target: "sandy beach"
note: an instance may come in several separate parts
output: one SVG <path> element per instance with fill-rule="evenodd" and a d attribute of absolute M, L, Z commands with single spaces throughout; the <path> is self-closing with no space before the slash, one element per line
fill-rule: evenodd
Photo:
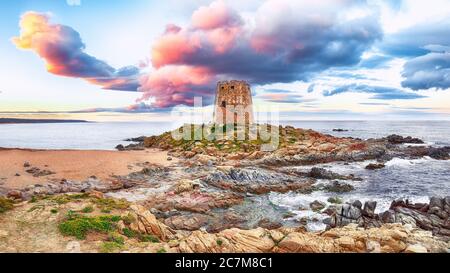
<path fill-rule="evenodd" d="M 115 175 L 125 175 L 133 171 L 142 169 L 144 163 L 164 166 L 168 166 L 176 161 L 168 161 L 167 152 L 154 149 L 149 149 L 142 151 L 125 151 L 121 152 L 117 151 L 89 150 L 39 150 L 17 149 L 0 149 L 0 187 L 19 189 L 30 185 L 46 183 L 48 181 L 64 179 L 78 181 L 82 181 L 92 176 L 104 181 L 108 181 Z M 53 172 L 54 174 L 36 177 L 26 171 L 33 167 Z M 23 167 L 27 161 L 31 166 Z"/>

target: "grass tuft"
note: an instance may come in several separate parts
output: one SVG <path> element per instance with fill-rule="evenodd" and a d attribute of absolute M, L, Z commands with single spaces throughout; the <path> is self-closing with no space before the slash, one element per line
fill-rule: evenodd
<path fill-rule="evenodd" d="M 120 251 L 123 247 L 122 245 L 116 242 L 106 241 L 107 242 L 102 242 L 102 244 L 100 247 L 100 252 L 103 253 L 116 253 Z"/>
<path fill-rule="evenodd" d="M 12 200 L 2 197 L 0 197 L 0 213 L 3 213 L 9 210 L 11 210 L 14 206 L 13 207 L 14 202 Z"/>
<path fill-rule="evenodd" d="M 59 224 L 59 230 L 63 235 L 68 236 L 73 236 L 80 240 L 85 239 L 87 234 L 90 232 L 96 232 L 107 233 L 112 231 L 116 228 L 116 223 L 120 220 L 120 216 L 103 216 L 91 217 L 81 216 L 71 211 L 69 211 L 67 218 L 63 222 Z"/>

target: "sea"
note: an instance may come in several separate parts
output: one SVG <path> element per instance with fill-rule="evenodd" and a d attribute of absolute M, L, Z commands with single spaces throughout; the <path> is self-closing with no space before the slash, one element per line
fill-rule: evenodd
<path fill-rule="evenodd" d="M 389 208 L 390 203 L 395 199 L 406 198 L 414 202 L 428 202 L 429 196 L 450 196 L 450 160 L 445 161 L 437 160 L 426 157 L 419 159 L 407 159 L 395 158 L 386 163 L 386 167 L 380 170 L 370 171 L 364 167 L 372 161 L 352 163 L 337 163 L 323 164 L 319 166 L 343 174 L 353 174 L 363 179 L 363 181 L 347 182 L 354 186 L 355 190 L 348 193 L 336 194 L 319 191 L 308 194 L 302 194 L 291 192 L 282 194 L 278 193 L 271 193 L 265 196 L 253 198 L 255 203 L 248 208 L 256 206 L 260 208 L 265 207 L 261 212 L 271 214 L 270 210 L 287 210 L 294 213 L 298 218 L 307 217 L 319 221 L 309 221 L 310 230 L 319 230 L 323 228 L 320 219 L 321 215 L 308 210 L 309 203 L 316 200 L 327 203 L 328 198 L 337 196 L 348 202 L 356 199 L 361 201 L 374 200 L 378 202 L 377 211 L 383 211 Z M 176 128 L 180 124 L 164 122 L 92 122 L 88 123 L 17 124 L 0 124 L 0 147 L 11 148 L 112 150 L 119 144 L 127 143 L 125 139 L 134 137 L 156 135 Z M 281 125 L 290 125 L 296 127 L 312 129 L 322 133 L 343 137 L 351 137 L 363 139 L 384 137 L 391 134 L 395 134 L 420 138 L 430 145 L 437 146 L 450 146 L 450 121 L 282 121 Z M 336 132 L 332 129 L 343 129 L 343 132 Z M 311 167 L 298 166 L 299 169 L 307 169 Z M 320 181 L 317 183 L 329 183 L 329 181 Z M 256 203 L 261 202 L 261 206 Z"/>

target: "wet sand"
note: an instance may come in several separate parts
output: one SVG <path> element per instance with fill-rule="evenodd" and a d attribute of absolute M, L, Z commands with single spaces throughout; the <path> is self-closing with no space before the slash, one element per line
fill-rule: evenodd
<path fill-rule="evenodd" d="M 133 171 L 141 170 L 144 163 L 164 166 L 168 166 L 176 162 L 176 158 L 172 161 L 167 160 L 168 156 L 166 151 L 162 151 L 154 149 L 149 149 L 142 151 L 125 151 L 121 152 L 117 151 L 89 150 L 39 150 L 17 149 L 0 149 L 0 187 L 20 189 L 29 185 L 45 183 L 52 180 L 59 180 L 64 179 L 78 181 L 82 181 L 92 176 L 105 181 L 111 180 L 113 175 L 125 175 Z M 56 173 L 48 176 L 35 177 L 25 171 L 33 167 L 36 167 L 42 170 L 48 170 Z M 25 162 L 30 163 L 31 167 L 24 167 Z"/>

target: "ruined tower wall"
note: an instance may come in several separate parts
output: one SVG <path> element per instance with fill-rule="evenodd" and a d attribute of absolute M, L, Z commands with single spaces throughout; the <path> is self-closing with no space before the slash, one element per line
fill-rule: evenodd
<path fill-rule="evenodd" d="M 235 123 L 242 124 L 250 124 L 254 123 L 253 106 L 250 86 L 247 82 L 234 80 L 230 81 L 226 81 L 217 83 L 214 116 L 214 123 L 219 124 Z"/>

